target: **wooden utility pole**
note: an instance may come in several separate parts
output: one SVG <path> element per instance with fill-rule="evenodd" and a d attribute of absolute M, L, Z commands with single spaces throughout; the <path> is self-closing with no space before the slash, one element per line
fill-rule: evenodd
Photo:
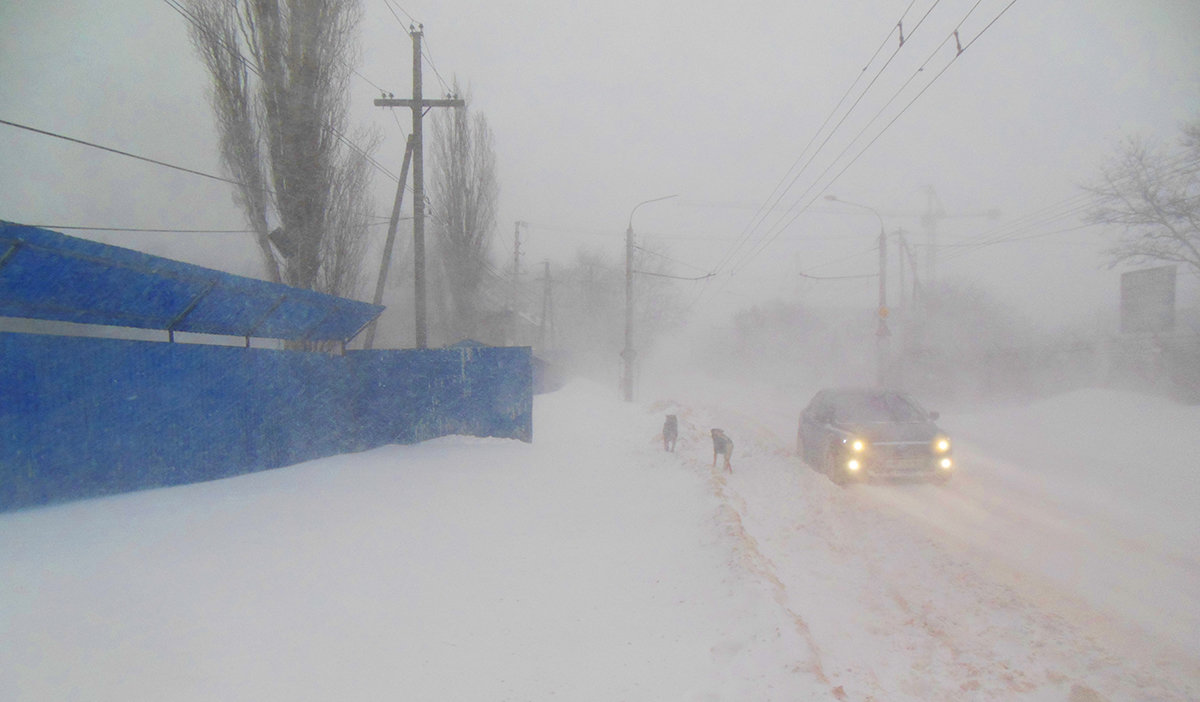
<path fill-rule="evenodd" d="M 415 336 L 417 348 L 427 348 L 427 311 L 425 269 L 423 151 L 423 139 L 422 118 L 427 107 L 465 107 L 465 101 L 457 98 L 427 100 L 422 97 L 422 60 L 421 39 L 423 35 L 423 26 L 410 26 L 410 34 L 413 44 L 413 99 L 380 98 L 374 101 L 374 106 L 391 107 L 410 107 L 412 111 L 412 151 L 414 206 L 414 274 Z"/>
<path fill-rule="evenodd" d="M 373 300 L 374 305 L 381 305 L 385 286 L 390 266 L 391 258 L 401 210 L 406 181 L 414 146 L 414 139 L 411 134 L 407 140 L 401 173 L 390 219 L 389 226 Z M 365 337 L 364 349 L 372 349 L 379 317 L 376 317 L 371 323 Z"/>

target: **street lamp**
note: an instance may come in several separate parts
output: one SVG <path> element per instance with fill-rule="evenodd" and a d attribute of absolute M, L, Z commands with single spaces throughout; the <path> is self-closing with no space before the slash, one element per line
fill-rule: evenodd
<path fill-rule="evenodd" d="M 883 387 L 884 383 L 887 339 L 890 335 L 886 320 L 888 313 L 886 297 L 886 265 L 887 261 L 886 246 L 886 236 L 882 218 L 878 211 L 867 205 L 842 199 L 833 194 L 829 194 L 824 197 L 829 201 L 842 203 L 871 211 L 878 218 L 880 227 L 878 238 L 879 260 L 879 274 L 878 313 L 879 320 L 876 334 L 877 338 L 877 384 Z"/>
<path fill-rule="evenodd" d="M 623 379 L 622 383 L 624 400 L 628 402 L 633 401 L 633 370 L 636 353 L 633 346 L 633 297 L 632 293 L 633 279 L 632 259 L 633 255 L 633 235 L 632 222 L 634 213 L 643 205 L 676 197 L 679 195 L 675 194 L 643 201 L 634 206 L 630 213 L 626 236 L 626 302 L 625 345 L 621 355 L 623 362 Z"/>

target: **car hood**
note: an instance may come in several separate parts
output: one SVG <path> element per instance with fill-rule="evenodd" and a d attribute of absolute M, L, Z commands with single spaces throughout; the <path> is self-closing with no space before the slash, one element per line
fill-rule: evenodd
<path fill-rule="evenodd" d="M 923 422 L 889 423 L 871 423 L 837 422 L 837 427 L 857 437 L 861 437 L 872 443 L 923 441 L 931 441 L 941 433 L 937 426 L 932 422 Z"/>

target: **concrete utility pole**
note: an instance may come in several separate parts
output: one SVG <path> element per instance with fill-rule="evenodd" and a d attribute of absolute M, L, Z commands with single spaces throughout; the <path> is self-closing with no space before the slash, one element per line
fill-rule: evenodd
<path fill-rule="evenodd" d="M 880 227 L 878 237 L 879 262 L 878 325 L 876 334 L 877 338 L 877 384 L 882 387 L 885 383 L 885 374 L 887 350 L 887 340 L 891 335 L 886 321 L 889 314 L 886 295 L 886 278 L 887 258 L 886 235 L 882 217 L 875 208 L 863 204 L 842 199 L 830 193 L 825 199 L 869 210 L 877 217 Z"/>
<path fill-rule="evenodd" d="M 413 99 L 382 98 L 374 100 L 374 106 L 391 107 L 411 107 L 412 113 L 414 220 L 413 234 L 414 240 L 414 269 L 415 339 L 417 348 L 427 348 L 427 311 L 425 269 L 423 151 L 423 139 L 422 118 L 427 107 L 465 107 L 465 101 L 457 98 L 427 100 L 422 97 L 422 60 L 421 39 L 423 35 L 423 26 L 410 26 L 410 34 L 413 44 Z"/>
<path fill-rule="evenodd" d="M 544 263 L 544 284 L 539 339 L 539 350 L 542 354 L 546 353 L 548 340 L 554 337 L 553 324 L 552 283 L 550 269 L 550 263 L 547 259 Z"/>
<path fill-rule="evenodd" d="M 407 139 L 401 174 L 398 184 L 380 268 L 373 300 L 374 305 L 381 305 L 392 256 L 392 252 L 400 214 L 407 177 L 414 146 L 414 139 L 411 134 Z M 371 323 L 365 337 L 364 349 L 372 349 L 378 322 L 377 316 Z"/>
<path fill-rule="evenodd" d="M 624 400 L 628 402 L 633 400 L 633 381 L 636 352 L 633 346 L 633 276 L 632 261 L 634 248 L 632 223 L 634 212 L 643 205 L 650 203 L 673 198 L 679 196 L 675 194 L 644 201 L 635 205 L 630 214 L 626 235 L 626 310 L 625 333 L 625 346 L 621 356 L 624 362 L 622 387 Z"/>
<path fill-rule="evenodd" d="M 517 339 L 517 326 L 518 287 L 520 252 L 520 228 L 526 223 L 516 220 L 514 230 L 514 257 L 511 281 L 509 316 L 507 333 L 509 345 L 514 345 Z"/>
<path fill-rule="evenodd" d="M 917 268 L 917 259 L 908 243 L 906 239 L 902 236 L 901 241 L 903 248 L 903 252 L 909 263 L 909 269 L 912 273 L 913 280 L 911 298 L 914 308 L 920 305 L 921 301 L 922 289 L 920 279 Z"/>

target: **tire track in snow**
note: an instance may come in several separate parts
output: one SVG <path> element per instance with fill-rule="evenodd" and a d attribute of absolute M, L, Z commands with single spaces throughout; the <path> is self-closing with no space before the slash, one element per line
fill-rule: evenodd
<path fill-rule="evenodd" d="M 796 667 L 811 673 L 824 684 L 830 682 L 824 671 L 820 650 L 807 623 L 789 605 L 787 588 L 776 573 L 774 564 L 759 549 L 757 540 L 749 534 L 743 524 L 740 511 L 735 507 L 726 491 L 725 475 L 718 469 L 710 469 L 709 484 L 714 494 L 721 502 L 722 506 L 719 518 L 725 530 L 735 541 L 743 566 L 769 584 L 773 600 L 781 607 L 795 629 L 808 645 L 809 664 Z"/>
<path fill-rule="evenodd" d="M 1026 599 L 976 557 L 965 560 L 958 545 L 942 543 L 910 523 L 916 516 L 889 507 L 890 490 L 899 490 L 915 504 L 942 494 L 930 486 L 835 486 L 790 455 L 789 445 L 761 423 L 742 415 L 682 407 L 691 447 L 710 445 L 706 427 L 723 426 L 736 441 L 733 476 L 710 471 L 710 487 L 722 506 L 721 520 L 736 543 L 746 569 L 761 580 L 808 647 L 812 662 L 806 668 L 823 682 L 836 681 L 835 694 L 845 695 L 845 687 L 855 699 L 1065 699 L 1069 692 L 1102 690 L 1118 699 L 1192 699 L 1190 691 L 1116 655 L 1042 602 Z M 824 602 L 832 595 L 845 612 L 847 599 L 862 608 L 861 622 L 832 622 L 821 606 L 808 613 L 796 601 Z M 865 648 L 892 652 L 871 662 L 855 654 L 855 637 L 870 637 Z M 1039 519 L 1052 523 L 1054 514 L 1042 514 Z M 790 514 L 779 503 L 791 499 Z M 708 461 L 693 463 L 711 471 Z M 831 572 L 817 572 L 811 562 Z"/>
<path fill-rule="evenodd" d="M 821 650 L 809 625 L 791 604 L 788 588 L 778 574 L 775 564 L 763 553 L 758 541 L 745 527 L 742 516 L 747 510 L 746 501 L 734 490 L 730 489 L 727 475 L 717 462 L 716 466 L 693 460 L 690 465 L 706 472 L 709 488 L 720 504 L 717 519 L 723 531 L 732 541 L 734 550 L 740 558 L 740 566 L 765 584 L 772 598 L 806 646 L 805 657 L 790 668 L 793 673 L 808 673 L 823 684 L 830 685 L 830 694 L 837 700 L 849 699 L 842 685 L 835 686 L 825 671 Z M 702 445 L 712 440 L 705 426 L 717 426 L 712 421 L 702 422 L 708 415 L 691 408 L 684 408 L 672 403 L 659 403 L 651 409 L 658 410 L 673 406 L 680 422 L 680 441 Z M 734 468 L 747 454 L 746 448 L 759 448 L 765 444 L 778 446 L 778 438 L 763 426 L 751 434 L 753 440 L 748 442 L 743 439 L 735 443 Z M 776 449 L 768 452 L 778 457 L 786 456 L 786 451 Z M 740 419 L 738 426 L 744 429 L 747 424 L 746 419 Z"/>

